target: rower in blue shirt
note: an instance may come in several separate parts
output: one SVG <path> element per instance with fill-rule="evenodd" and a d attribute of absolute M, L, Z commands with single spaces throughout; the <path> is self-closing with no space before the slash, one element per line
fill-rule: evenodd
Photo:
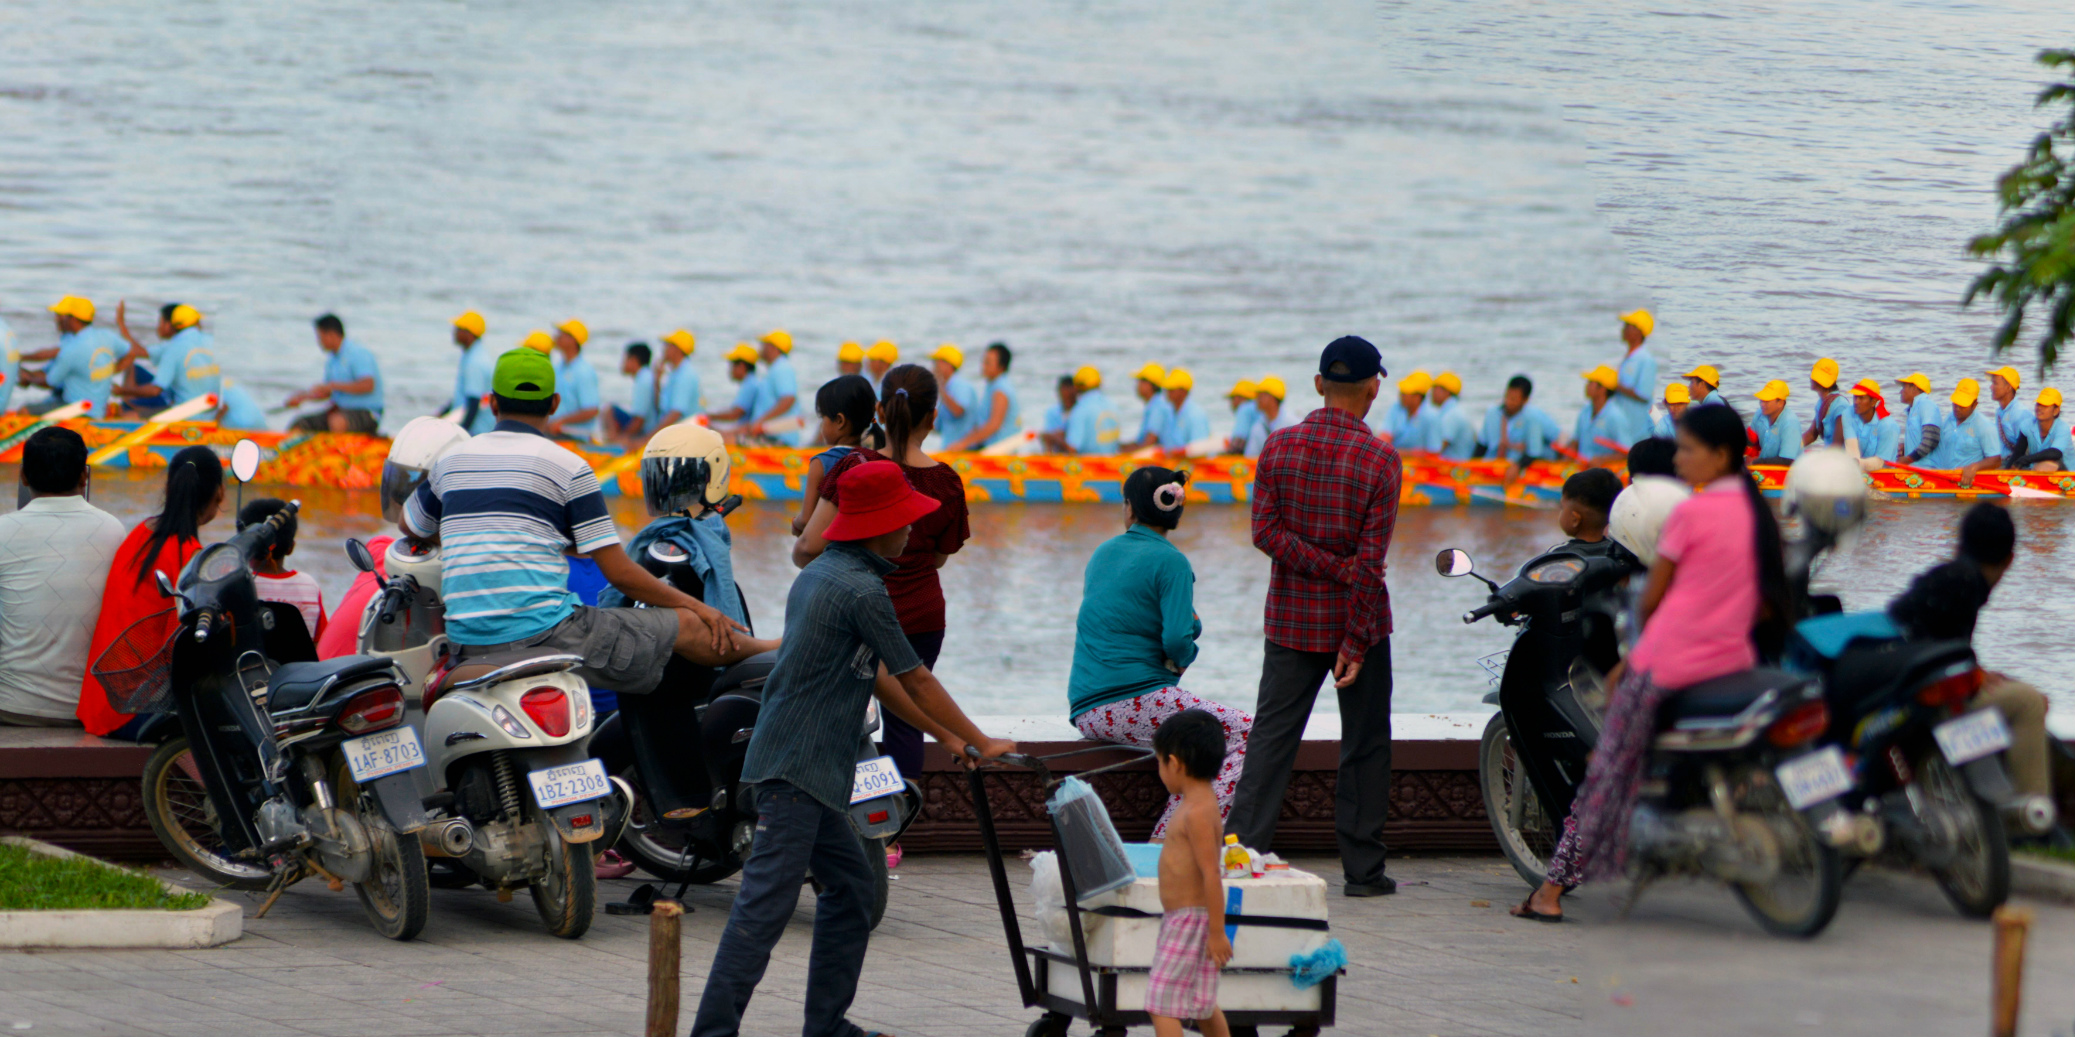
<path fill-rule="evenodd" d="M 1167 372 L 1160 364 L 1149 362 L 1141 367 L 1136 374 L 1134 390 L 1144 407 L 1138 432 L 1131 445 L 1137 448 L 1157 445 L 1173 415 L 1173 409 L 1163 395 Z"/>
<path fill-rule="evenodd" d="M 1581 459 L 1589 462 L 1626 456 L 1629 447 L 1643 436 L 1639 430 L 1631 426 L 1627 412 L 1614 405 L 1614 393 L 1619 384 L 1617 371 L 1610 367 L 1602 365 L 1582 374 L 1587 405 L 1578 414 L 1571 439 L 1572 448 Z"/>
<path fill-rule="evenodd" d="M 1228 392 L 1227 399 L 1234 421 L 1233 430 L 1226 440 L 1226 453 L 1242 453 L 1253 425 L 1260 418 L 1260 409 L 1255 397 L 1258 391 L 1254 381 L 1247 379 L 1238 379 Z"/>
<path fill-rule="evenodd" d="M 371 350 L 347 338 L 342 320 L 333 314 L 325 314 L 313 321 L 319 347 L 328 354 L 323 381 L 291 396 L 286 403 L 291 407 L 310 401 L 327 401 L 326 409 L 298 417 L 290 426 L 292 431 L 373 434 L 378 430 L 384 403 L 383 385 L 379 366 Z"/>
<path fill-rule="evenodd" d="M 1700 365 L 1683 377 L 1690 397 L 1690 406 L 1729 405 L 1720 391 L 1721 377 L 1717 368 L 1712 365 Z"/>
<path fill-rule="evenodd" d="M 1918 464 L 1938 446 L 1942 436 L 1941 427 L 1949 423 L 1950 419 L 1932 394 L 1928 377 L 1921 372 L 1914 372 L 1899 380 L 1901 398 L 1905 410 L 1901 462 L 1913 465 Z"/>
<path fill-rule="evenodd" d="M 478 312 L 468 310 L 453 320 L 452 341 L 462 352 L 457 368 L 454 394 L 449 409 L 456 421 L 473 436 L 491 431 L 496 421 L 483 400 L 491 393 L 496 356 L 494 347 L 485 340 L 486 321 Z"/>
<path fill-rule="evenodd" d="M 1791 463 L 1803 453 L 1803 430 L 1788 404 L 1791 389 L 1784 380 L 1768 381 L 1754 396 L 1759 402 L 1759 409 L 1749 426 L 1757 441 L 1758 463 L 1779 464 Z"/>
<path fill-rule="evenodd" d="M 687 329 L 679 328 L 661 338 L 665 348 L 660 363 L 657 415 L 652 432 L 703 414 L 704 404 L 698 373 L 688 360 L 695 351 L 695 337 Z"/>
<path fill-rule="evenodd" d="M 2027 423 L 2021 443 L 2021 454 L 2007 462 L 2010 468 L 2048 472 L 2069 470 L 2075 463 L 2075 442 L 2071 442 L 2069 423 L 2061 417 L 2062 396 L 2056 388 L 2048 387 L 2040 389 L 2035 402 L 2032 420 Z"/>
<path fill-rule="evenodd" d="M 1170 408 L 1170 416 L 1158 439 L 1158 445 L 1171 452 L 1184 451 L 1189 445 L 1210 438 L 1210 423 L 1208 417 L 1192 397 L 1194 375 L 1184 368 L 1176 367 L 1169 372 L 1163 383 L 1165 400 Z"/>
<path fill-rule="evenodd" d="M 1651 434 L 1653 438 L 1675 439 L 1677 423 L 1691 403 L 1691 394 L 1686 384 L 1677 382 L 1667 384 L 1663 394 L 1665 413 L 1654 418 L 1651 427 Z"/>
<path fill-rule="evenodd" d="M 559 403 L 546 425 L 548 435 L 581 440 L 593 439 L 597 418 L 602 406 L 596 369 L 581 357 L 581 353 L 588 340 L 588 328 L 582 321 L 571 319 L 558 326 L 553 341 L 557 357 L 554 361 Z"/>
<path fill-rule="evenodd" d="M 162 306 L 156 333 L 159 343 L 147 348 L 127 330 L 126 304 L 119 305 L 115 331 L 130 345 L 122 361 L 129 365 L 130 375 L 123 383 L 112 386 L 112 395 L 124 397 L 132 409 L 147 413 L 206 395 L 220 395 L 222 380 L 218 363 L 213 355 L 213 338 L 200 328 L 201 316 L 195 308 L 177 302 Z M 143 377 L 135 362 L 147 359 L 155 376 Z"/>
<path fill-rule="evenodd" d="M 620 372 L 632 382 L 628 406 L 608 405 L 599 416 L 602 430 L 607 439 L 622 441 L 639 440 L 653 434 L 657 427 L 659 397 L 653 353 L 646 342 L 633 342 L 624 349 Z"/>
<path fill-rule="evenodd" d="M 1898 461 L 1901 452 L 1902 424 L 1900 419 L 1890 414 L 1878 381 L 1864 378 L 1852 388 L 1850 395 L 1852 410 L 1846 414 L 1842 424 L 1846 448 L 1856 451 L 1862 468 L 1870 473 Z"/>
<path fill-rule="evenodd" d="M 1428 425 L 1424 450 L 1451 460 L 1468 460 L 1476 450 L 1477 426 L 1459 399 L 1462 386 L 1461 378 L 1453 372 L 1444 371 L 1435 377 L 1427 406 L 1434 414 Z"/>
<path fill-rule="evenodd" d="M 790 358 L 794 343 L 789 333 L 781 329 L 769 332 L 759 340 L 759 349 L 766 368 L 757 378 L 755 399 L 748 420 L 750 424 L 748 431 L 782 446 L 798 447 L 803 438 L 804 427 L 788 429 L 779 428 L 767 429 L 767 425 L 799 417 L 797 375 Z"/>
<path fill-rule="evenodd" d="M 2002 446 L 2000 428 L 1976 406 L 1980 401 L 1979 383 L 1973 379 L 1960 379 L 1951 397 L 1950 423 L 1935 450 L 1922 460 L 1920 467 L 1945 471 L 1958 471 L 1961 486 L 1971 486 L 1975 472 L 1993 468 L 2000 463 Z"/>
<path fill-rule="evenodd" d="M 22 371 L 23 384 L 47 386 L 53 390 L 51 398 L 27 409 L 39 414 L 67 403 L 87 402 L 92 418 L 108 417 L 108 403 L 116 376 L 125 364 L 127 350 L 113 333 L 93 325 L 96 310 L 91 300 L 76 296 L 65 296 L 49 308 L 60 337 L 56 346 L 22 355 L 21 361 L 50 361 L 42 371 Z"/>
<path fill-rule="evenodd" d="M 21 355 L 17 335 L 4 318 L 0 318 L 0 413 L 4 413 L 10 406 L 14 389 L 19 379 Z"/>
<path fill-rule="evenodd" d="M 712 422 L 743 422 L 744 429 L 756 413 L 755 406 L 759 399 L 757 365 L 759 358 L 758 349 L 745 342 L 740 342 L 723 357 L 728 365 L 728 376 L 738 387 L 733 401 L 727 409 L 709 414 Z"/>
<path fill-rule="evenodd" d="M 1056 385 L 1056 401 L 1043 413 L 1039 433 L 1039 440 L 1043 449 L 1056 453 L 1067 452 L 1065 436 L 1070 413 L 1078 401 L 1079 390 L 1075 383 L 1074 375 L 1070 373 L 1059 376 Z"/>
<path fill-rule="evenodd" d="M 1843 420 L 1851 405 L 1838 390 L 1839 364 L 1832 358 L 1821 358 L 1812 366 L 1810 384 L 1818 399 L 1813 418 L 1802 434 L 1803 446 L 1809 446 L 1819 441 L 1825 445 L 1841 448 L 1843 442 Z"/>
<path fill-rule="evenodd" d="M 1501 403 L 1492 406 L 1486 412 L 1473 457 L 1495 457 L 1509 460 L 1517 467 L 1524 467 L 1528 461 L 1554 458 L 1553 445 L 1561 435 L 1560 425 L 1545 412 L 1530 403 L 1534 385 L 1526 375 L 1516 375 L 1508 381 Z"/>
<path fill-rule="evenodd" d="M 1102 392 L 1100 371 L 1091 366 L 1084 366 L 1076 371 L 1074 381 L 1078 392 L 1076 402 L 1068 417 L 1064 440 L 1068 452 L 1079 454 L 1113 454 L 1117 452 L 1121 437 L 1121 430 L 1106 395 Z"/>
<path fill-rule="evenodd" d="M 2007 456 L 2013 456 L 2022 452 L 2017 448 L 2026 437 L 2026 429 L 2034 417 L 2023 408 L 2016 405 L 2017 392 L 2021 384 L 2021 376 L 2015 367 L 2006 366 L 1989 372 L 1989 388 L 1993 403 L 1983 403 L 1982 409 L 1991 413 L 1991 418 L 1997 423 Z"/>
<path fill-rule="evenodd" d="M 968 445 L 964 449 L 979 449 L 1001 442 L 1018 433 L 1021 429 L 1020 404 L 1009 374 L 1013 354 L 1005 342 L 995 342 L 988 346 L 982 356 L 982 384 L 978 416 L 966 438 Z"/>
<path fill-rule="evenodd" d="M 1433 387 L 1433 377 L 1423 370 L 1415 370 L 1397 383 L 1398 398 L 1384 415 L 1381 432 L 1401 452 L 1426 450 L 1433 413 L 1426 406 L 1427 395 Z"/>
<path fill-rule="evenodd" d="M 1613 403 L 1623 413 L 1629 429 L 1639 431 L 1650 428 L 1650 412 L 1657 374 L 1657 362 L 1654 356 L 1644 348 L 1645 340 L 1654 332 L 1654 318 L 1645 308 L 1620 315 L 1622 323 L 1621 336 L 1628 350 L 1617 367 L 1617 384 L 1614 390 Z"/>
<path fill-rule="evenodd" d="M 245 387 L 226 377 L 222 383 L 215 419 L 221 428 L 237 430 L 264 430 L 268 427 L 264 410 Z"/>
<path fill-rule="evenodd" d="M 955 344 L 943 343 L 931 355 L 932 368 L 938 382 L 937 430 L 946 449 L 957 449 L 983 422 L 981 393 L 978 386 L 962 377 L 963 353 Z"/>

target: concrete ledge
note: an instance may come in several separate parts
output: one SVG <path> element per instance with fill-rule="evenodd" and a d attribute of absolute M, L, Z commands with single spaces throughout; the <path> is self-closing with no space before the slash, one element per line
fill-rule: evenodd
<path fill-rule="evenodd" d="M 2021 853 L 2012 854 L 2011 866 L 2012 890 L 2017 893 L 2047 899 L 2075 902 L 2075 865 Z"/>
<path fill-rule="evenodd" d="M 212 947 L 233 941 L 242 934 L 242 908 L 236 903 L 215 898 L 207 907 L 188 911 L 139 910 L 0 911 L 0 948 L 151 948 L 182 949 Z M 61 859 L 83 856 L 56 846 L 20 836 L 0 837 L 0 843 L 24 847 L 36 853 Z M 187 893 L 192 891 L 164 882 L 169 892 Z"/>

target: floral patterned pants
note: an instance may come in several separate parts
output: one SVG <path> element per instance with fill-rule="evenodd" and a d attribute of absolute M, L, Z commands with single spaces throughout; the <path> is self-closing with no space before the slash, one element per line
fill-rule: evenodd
<path fill-rule="evenodd" d="M 1549 882 L 1570 888 L 1591 880 L 1619 876 L 1625 867 L 1629 825 L 1654 731 L 1658 708 L 1671 692 L 1650 682 L 1645 676 L 1627 672 L 1609 697 L 1604 727 L 1551 858 L 1547 876 Z"/>
<path fill-rule="evenodd" d="M 1225 757 L 1213 784 L 1219 804 L 1221 822 L 1229 816 L 1236 787 L 1245 759 L 1247 741 L 1254 721 L 1251 715 L 1235 708 L 1201 698 L 1183 688 L 1172 686 L 1098 706 L 1073 719 L 1076 727 L 1087 739 L 1150 748 L 1154 732 L 1165 719 L 1188 708 L 1201 709 L 1211 714 L 1221 722 L 1225 736 Z M 1163 839 L 1171 815 L 1181 800 L 1171 797 L 1151 836 L 1156 841 Z"/>

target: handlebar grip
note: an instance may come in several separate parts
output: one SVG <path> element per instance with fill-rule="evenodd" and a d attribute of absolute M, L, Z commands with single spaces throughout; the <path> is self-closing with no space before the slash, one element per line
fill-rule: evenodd
<path fill-rule="evenodd" d="M 1505 607 L 1505 602 L 1496 600 L 1464 614 L 1462 619 L 1465 624 L 1473 623 L 1480 619 L 1488 617 Z"/>
<path fill-rule="evenodd" d="M 194 640 L 199 643 L 207 641 L 212 623 L 213 613 L 204 610 L 197 619 L 194 632 Z"/>

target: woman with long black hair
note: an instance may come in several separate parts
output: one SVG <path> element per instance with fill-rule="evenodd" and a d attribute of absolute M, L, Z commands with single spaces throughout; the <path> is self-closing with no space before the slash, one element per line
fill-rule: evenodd
<path fill-rule="evenodd" d="M 144 720 L 112 708 L 92 666 L 111 645 L 139 622 L 147 624 L 135 637 L 171 637 L 177 620 L 176 605 L 160 592 L 153 574 L 159 570 L 174 578 L 201 546 L 200 529 L 219 515 L 225 498 L 223 465 L 211 448 L 194 445 L 177 452 L 169 463 L 164 501 L 160 514 L 143 519 L 125 538 L 111 564 L 90 649 L 77 714 L 88 733 L 133 740 Z"/>
<path fill-rule="evenodd" d="M 1742 418 L 1726 407 L 1689 407 L 1677 427 L 1675 465 L 1680 478 L 1700 489 L 1674 510 L 1665 524 L 1639 605 L 1645 624 L 1640 639 L 1616 672 L 1604 728 L 1541 887 L 1512 912 L 1518 917 L 1559 922 L 1561 894 L 1581 883 L 1622 873 L 1630 819 L 1660 704 L 1681 689 L 1753 667 L 1780 650 L 1792 615 L 1778 523 L 1743 462 L 1748 439 Z"/>

